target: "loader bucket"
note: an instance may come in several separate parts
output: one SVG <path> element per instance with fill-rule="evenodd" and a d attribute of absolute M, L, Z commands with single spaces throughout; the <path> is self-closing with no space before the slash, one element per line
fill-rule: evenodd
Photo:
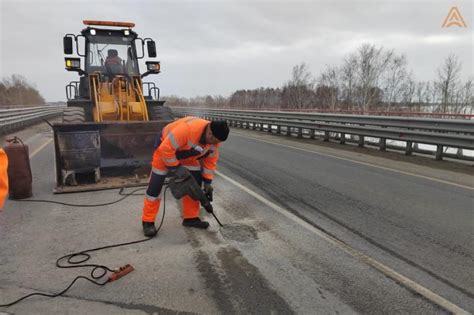
<path fill-rule="evenodd" d="M 66 124 L 53 124 L 55 148 L 56 176 L 56 184 L 55 193 L 63 193 L 140 186 L 147 185 L 155 140 L 158 134 L 169 121 L 163 120 L 159 121 L 139 122 L 117 122 Z"/>

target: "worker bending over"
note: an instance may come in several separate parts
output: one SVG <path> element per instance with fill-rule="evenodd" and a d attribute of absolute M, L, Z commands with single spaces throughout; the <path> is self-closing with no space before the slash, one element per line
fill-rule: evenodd
<path fill-rule="evenodd" d="M 229 132 L 229 127 L 225 121 L 209 121 L 194 117 L 184 117 L 165 126 L 161 133 L 157 138 L 152 163 L 152 170 L 144 201 L 142 221 L 144 236 L 151 237 L 156 235 L 157 231 L 154 223 L 160 207 L 162 188 L 166 177 L 175 176 L 177 180 L 187 178 L 191 174 L 200 186 L 204 183 L 205 194 L 212 194 L 213 189 L 211 185 L 219 156 L 219 147 L 221 142 L 227 139 Z M 183 226 L 200 228 L 205 229 L 209 226 L 208 222 L 200 220 L 199 216 L 200 210 L 200 202 L 185 195 L 181 200 L 183 209 Z"/>

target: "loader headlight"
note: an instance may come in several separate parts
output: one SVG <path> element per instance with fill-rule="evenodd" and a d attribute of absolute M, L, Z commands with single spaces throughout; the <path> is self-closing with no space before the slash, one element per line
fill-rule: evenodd
<path fill-rule="evenodd" d="M 125 36 L 129 36 L 130 35 L 130 31 L 128 30 L 124 30 L 124 34 Z"/>
<path fill-rule="evenodd" d="M 65 63 L 67 71 L 68 70 L 73 70 L 80 69 L 80 58 L 65 58 Z"/>
<path fill-rule="evenodd" d="M 149 71 L 158 73 L 159 71 L 160 73 L 160 62 L 151 61 L 147 61 L 146 64 L 148 72 Z"/>
<path fill-rule="evenodd" d="M 95 34 L 96 36 L 96 30 L 94 29 L 90 29 L 90 34 L 94 36 Z"/>

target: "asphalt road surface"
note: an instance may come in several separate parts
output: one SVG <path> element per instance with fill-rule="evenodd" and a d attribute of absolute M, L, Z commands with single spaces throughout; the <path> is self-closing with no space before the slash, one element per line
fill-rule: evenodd
<path fill-rule="evenodd" d="M 157 238 L 140 244 L 94 253 L 91 262 L 114 266 L 131 263 L 136 270 L 118 281 L 99 287 L 85 281 L 78 282 L 65 296 L 53 299 L 34 297 L 9 308 L 0 308 L 0 312 L 23 314 L 102 313 L 140 314 L 145 313 L 239 313 L 270 314 L 431 313 L 474 312 L 473 213 L 472 165 L 413 163 L 416 158 L 365 154 L 363 150 L 342 148 L 338 145 L 314 145 L 317 141 L 291 139 L 261 133 L 232 129 L 232 135 L 222 148 L 218 175 L 215 181 L 215 210 L 225 227 L 220 228 L 208 214 L 201 214 L 212 223 L 208 231 L 192 230 L 182 227 L 177 204 L 168 193 L 165 223 Z M 8 201 L 0 217 L 0 305 L 35 291 L 53 293 L 64 289 L 76 275 L 89 275 L 90 269 L 57 269 L 54 264 L 57 258 L 69 252 L 142 238 L 140 222 L 142 196 L 132 196 L 119 203 L 107 207 L 80 208 L 51 204 Z M 118 199 L 117 190 L 76 194 L 54 195 L 52 136 L 46 127 L 36 127 L 19 134 L 28 140 L 34 177 L 34 198 L 86 204 L 94 204 Z"/>

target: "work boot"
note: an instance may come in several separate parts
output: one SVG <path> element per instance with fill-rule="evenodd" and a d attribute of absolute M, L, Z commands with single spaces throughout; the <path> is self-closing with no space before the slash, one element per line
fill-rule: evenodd
<path fill-rule="evenodd" d="M 206 221 L 201 221 L 199 217 L 195 218 L 184 219 L 182 225 L 188 227 L 193 227 L 197 228 L 206 229 L 209 227 L 209 223 Z"/>
<path fill-rule="evenodd" d="M 142 221 L 144 235 L 147 237 L 152 237 L 156 235 L 157 234 L 157 230 L 156 230 L 154 222 L 148 222 Z"/>

